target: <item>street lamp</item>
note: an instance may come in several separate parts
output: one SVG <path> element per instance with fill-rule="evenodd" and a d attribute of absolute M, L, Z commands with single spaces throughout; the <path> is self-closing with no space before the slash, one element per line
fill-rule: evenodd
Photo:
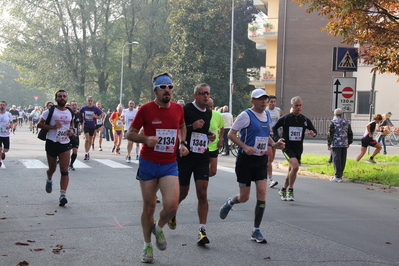
<path fill-rule="evenodd" d="M 124 50 L 127 45 L 139 44 L 139 42 L 135 41 L 134 41 L 130 43 L 127 43 L 123 46 L 122 51 L 121 69 L 121 73 L 120 88 L 120 104 L 122 104 L 122 97 L 123 81 L 123 77 L 124 61 Z"/>
<path fill-rule="evenodd" d="M 231 114 L 233 114 L 232 103 L 232 98 L 233 82 L 233 53 L 234 35 L 234 0 L 232 0 L 232 13 L 231 18 L 232 16 L 231 27 L 231 46 L 230 65 L 230 75 L 229 94 L 229 109 Z"/>

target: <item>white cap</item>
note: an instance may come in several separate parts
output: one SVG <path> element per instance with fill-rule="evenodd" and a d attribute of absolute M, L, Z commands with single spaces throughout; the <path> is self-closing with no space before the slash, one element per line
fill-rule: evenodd
<path fill-rule="evenodd" d="M 256 89 L 252 91 L 251 98 L 257 99 L 263 96 L 265 96 L 269 97 L 264 89 Z"/>

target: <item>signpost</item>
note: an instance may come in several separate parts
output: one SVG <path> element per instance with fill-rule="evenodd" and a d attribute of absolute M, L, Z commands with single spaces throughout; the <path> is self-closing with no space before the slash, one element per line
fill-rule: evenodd
<path fill-rule="evenodd" d="M 356 77 L 334 77 L 332 81 L 332 110 L 333 112 L 336 108 L 340 108 L 344 111 L 342 112 L 351 113 L 355 112 L 355 105 L 356 83 Z"/>

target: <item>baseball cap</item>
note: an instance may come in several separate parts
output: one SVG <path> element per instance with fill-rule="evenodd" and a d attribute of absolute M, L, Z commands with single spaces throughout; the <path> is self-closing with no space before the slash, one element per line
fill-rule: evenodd
<path fill-rule="evenodd" d="M 12 108 L 16 108 L 16 105 L 12 105 Z"/>
<path fill-rule="evenodd" d="M 256 99 L 257 99 L 263 96 L 267 96 L 268 99 L 269 97 L 264 89 L 256 89 L 252 91 L 251 98 Z"/>
<path fill-rule="evenodd" d="M 334 115 L 342 115 L 343 113 L 342 109 L 338 108 L 334 110 Z"/>
<path fill-rule="evenodd" d="M 393 113 L 389 112 L 386 114 L 393 115 L 391 114 Z"/>

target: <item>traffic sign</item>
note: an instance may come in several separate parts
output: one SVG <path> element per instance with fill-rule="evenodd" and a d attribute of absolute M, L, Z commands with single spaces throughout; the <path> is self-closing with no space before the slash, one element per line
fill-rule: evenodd
<path fill-rule="evenodd" d="M 337 108 L 341 108 L 344 112 L 351 113 L 355 112 L 355 106 L 356 84 L 356 77 L 334 77 L 332 81 L 332 112 Z"/>
<path fill-rule="evenodd" d="M 358 63 L 358 49 L 356 48 L 342 47 L 334 47 L 333 50 L 333 71 L 338 71 L 347 72 L 345 71 L 355 72 L 357 71 Z"/>
<path fill-rule="evenodd" d="M 33 96 L 35 102 L 37 102 L 39 98 L 39 96 Z"/>

